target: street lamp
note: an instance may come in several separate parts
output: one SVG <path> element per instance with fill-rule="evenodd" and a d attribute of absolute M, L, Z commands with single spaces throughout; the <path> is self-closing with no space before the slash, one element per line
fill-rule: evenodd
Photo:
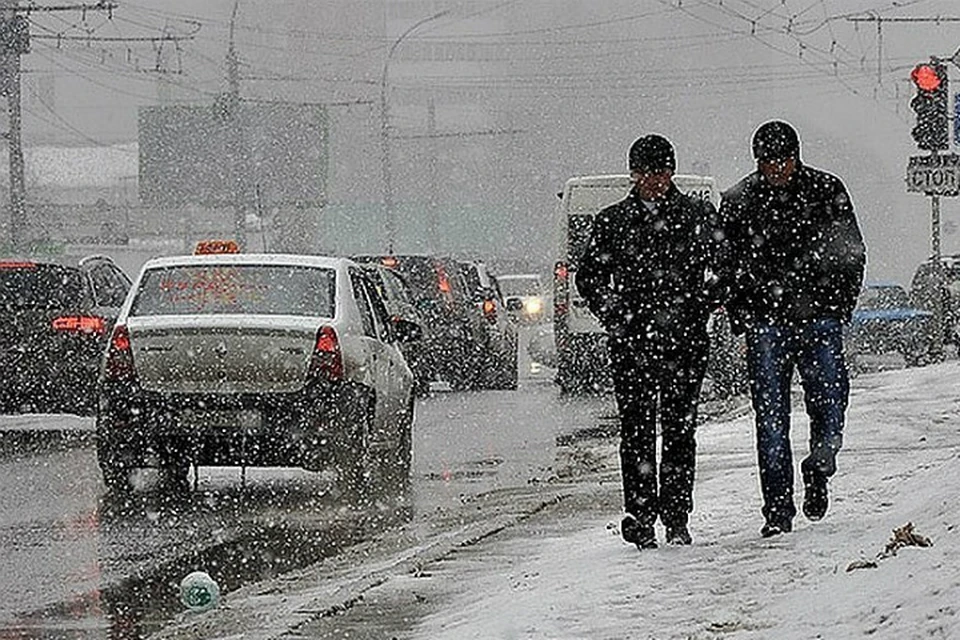
<path fill-rule="evenodd" d="M 387 79 L 390 60 L 400 44 L 405 38 L 422 25 L 447 15 L 451 11 L 445 10 L 420 20 L 405 30 L 391 45 L 383 65 L 380 83 L 380 120 L 381 161 L 383 196 L 383 212 L 386 224 L 387 246 L 387 253 L 393 255 L 397 230 L 392 185 L 390 136 L 389 131 L 389 116 L 387 94 Z"/>

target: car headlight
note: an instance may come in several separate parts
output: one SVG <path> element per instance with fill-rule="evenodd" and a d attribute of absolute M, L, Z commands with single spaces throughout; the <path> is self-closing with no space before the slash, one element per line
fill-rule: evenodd
<path fill-rule="evenodd" d="M 524 312 L 529 315 L 536 315 L 542 312 L 543 304 L 541 298 L 537 297 L 526 298 L 524 302 Z"/>

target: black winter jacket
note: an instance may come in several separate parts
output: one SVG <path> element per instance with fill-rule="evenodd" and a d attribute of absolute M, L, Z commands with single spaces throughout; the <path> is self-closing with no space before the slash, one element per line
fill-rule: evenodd
<path fill-rule="evenodd" d="M 575 281 L 579 293 L 610 334 L 617 336 L 643 336 L 679 345 L 692 338 L 705 338 L 707 316 L 717 304 L 705 276 L 716 272 L 720 237 L 718 215 L 712 203 L 683 194 L 672 184 L 656 213 L 649 212 L 634 190 L 623 200 L 604 209 L 595 216 L 588 245 L 577 269 Z"/>
<path fill-rule="evenodd" d="M 865 261 L 865 248 L 850 198 L 842 181 L 831 174 L 798 163 L 790 183 L 780 188 L 769 185 L 758 172 L 751 173 L 723 195 L 720 212 L 728 242 L 729 255 L 722 273 L 731 290 L 727 305 L 735 331 L 740 333 L 756 320 L 783 324 L 796 324 L 824 317 L 835 317 L 845 322 L 849 320 L 862 284 Z"/>

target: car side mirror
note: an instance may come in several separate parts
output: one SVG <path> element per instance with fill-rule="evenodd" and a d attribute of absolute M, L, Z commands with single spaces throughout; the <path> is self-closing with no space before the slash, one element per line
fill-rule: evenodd
<path fill-rule="evenodd" d="M 415 342 L 421 339 L 423 334 L 421 326 L 414 322 L 397 317 L 392 319 L 394 335 L 399 342 L 406 343 Z"/>
<path fill-rule="evenodd" d="M 511 298 L 506 301 L 506 307 L 508 311 L 513 312 L 520 312 L 523 308 L 523 301 L 518 298 Z"/>

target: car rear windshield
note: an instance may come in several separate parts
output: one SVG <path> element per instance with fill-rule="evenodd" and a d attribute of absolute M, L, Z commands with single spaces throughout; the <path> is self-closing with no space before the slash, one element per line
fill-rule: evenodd
<path fill-rule="evenodd" d="M 290 315 L 312 317 L 333 317 L 335 309 L 335 271 L 327 268 L 285 265 L 186 265 L 149 270 L 144 274 L 130 312 L 130 316 L 167 315 L 204 315 L 219 314 Z"/>
<path fill-rule="evenodd" d="M 0 308 L 18 310 L 36 310 L 77 308 L 84 304 L 86 291 L 83 277 L 79 269 L 56 265 L 25 262 L 0 261 Z"/>
<path fill-rule="evenodd" d="M 540 295 L 542 288 L 539 276 L 500 276 L 499 281 L 501 288 L 505 296 L 527 296 Z"/>
<path fill-rule="evenodd" d="M 357 259 L 364 261 L 375 261 L 395 270 L 400 273 L 417 297 L 423 297 L 436 298 L 440 295 L 438 265 L 432 258 L 425 256 L 388 256 L 375 258 L 363 257 Z"/>

